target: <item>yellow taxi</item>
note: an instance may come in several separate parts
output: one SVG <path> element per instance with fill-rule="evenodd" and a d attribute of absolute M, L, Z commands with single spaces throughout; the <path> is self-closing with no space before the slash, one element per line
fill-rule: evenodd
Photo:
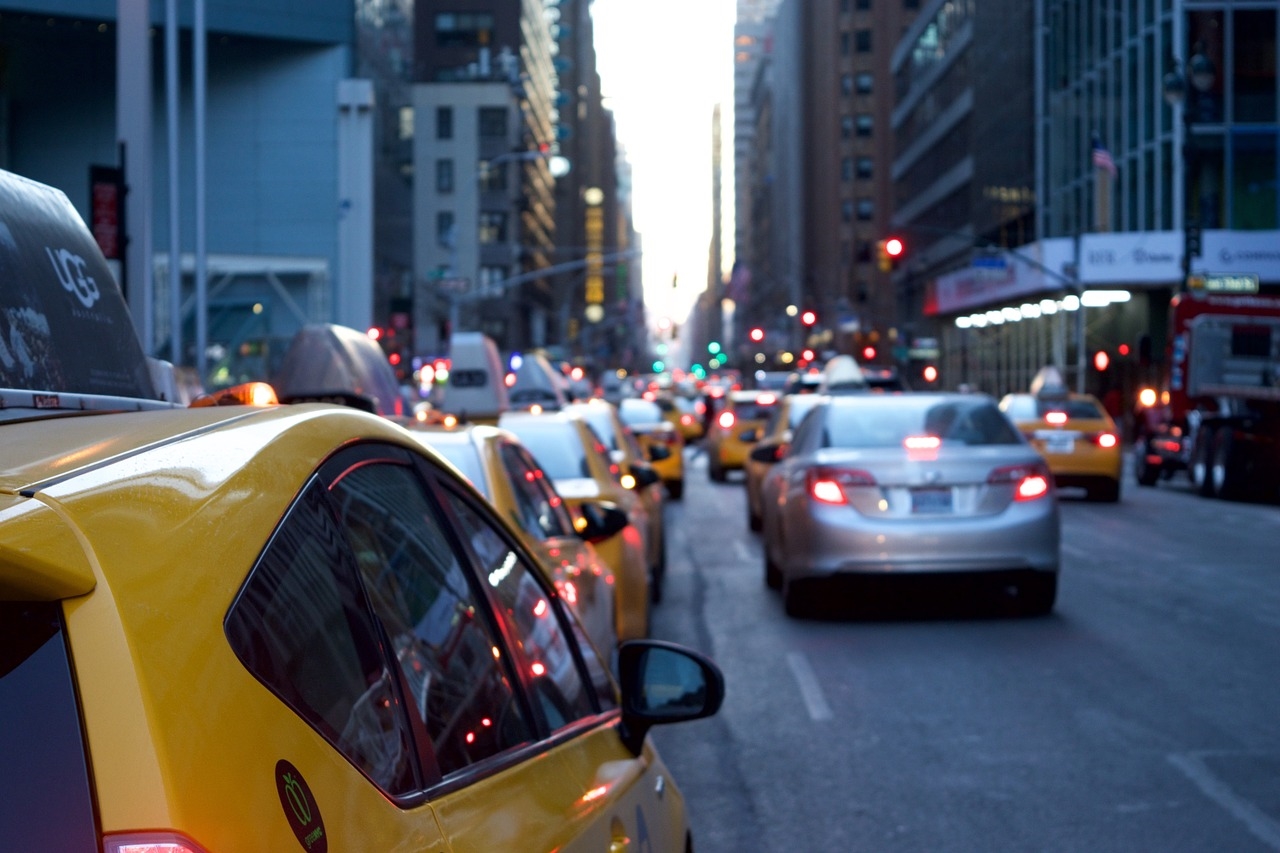
<path fill-rule="evenodd" d="M 702 438 L 706 431 L 705 423 L 706 405 L 701 398 L 690 397 L 680 393 L 668 395 L 657 395 L 655 400 L 663 410 L 663 414 L 681 433 L 686 443 L 695 442 Z"/>
<path fill-rule="evenodd" d="M 221 851 L 421 850 L 442 853 L 517 850 L 685 849 L 692 845 L 683 798 L 645 731 L 653 724 L 714 714 L 724 693 L 715 664 L 695 652 L 655 641 L 624 643 L 617 652 L 616 681 L 522 539 L 456 470 L 402 427 L 379 415 L 328 404 L 184 407 L 162 400 L 119 291 L 90 233 L 63 194 L 0 171 L 0 307 L 14 310 L 6 343 L 24 352 L 23 369 L 0 372 L 0 752 L 7 781 L 0 813 L 5 849 L 121 853 L 217 853 Z"/>
<path fill-rule="evenodd" d="M 596 549 L 615 574 L 615 626 L 620 640 L 646 637 L 649 630 L 649 604 L 653 600 L 652 577 L 645 543 L 650 534 L 651 518 L 645 505 L 633 489 L 627 487 L 619 466 L 609 459 L 607 450 L 589 425 L 579 416 L 564 412 L 520 412 L 503 413 L 499 422 L 500 427 L 516 435 L 553 482 L 557 492 L 578 512 L 588 515 L 599 504 L 618 508 L 625 516 L 626 524 L 595 543 Z"/>
<path fill-rule="evenodd" d="M 762 530 L 761 485 L 767 472 L 784 454 L 794 429 L 814 405 L 824 399 L 823 395 L 810 393 L 800 394 L 783 395 L 772 412 L 766 425 L 759 433 L 760 438 L 749 452 L 743 466 L 747 498 L 748 527 L 753 531 Z"/>
<path fill-rule="evenodd" d="M 651 576 L 650 592 L 653 602 L 661 601 L 662 587 L 666 567 L 665 514 L 665 492 L 660 477 L 646 457 L 633 431 L 622 422 L 615 405 L 601 399 L 594 399 L 571 404 L 564 409 L 583 418 L 600 439 L 607 451 L 611 460 L 618 465 L 625 484 L 637 494 L 650 520 L 645 541 Z"/>
<path fill-rule="evenodd" d="M 645 455 L 665 486 L 669 497 L 673 500 L 682 500 L 684 488 L 684 436 L 665 416 L 658 402 L 643 397 L 622 399 L 617 406 L 619 418 L 635 435 Z"/>
<path fill-rule="evenodd" d="M 760 390 L 736 390 L 726 393 L 721 407 L 711 424 L 704 442 L 708 459 L 709 478 L 716 482 L 724 482 L 728 471 L 743 469 L 751 448 L 758 439 L 779 400 L 777 392 Z"/>
<path fill-rule="evenodd" d="M 1114 502 L 1120 499 L 1123 463 L 1123 450 L 1117 425 L 1096 397 L 1088 394 L 1069 392 L 1061 384 L 1051 383 L 1038 387 L 1035 393 L 1010 393 L 1001 398 L 1000 408 L 1046 460 L 1058 487 L 1083 488 L 1089 500 Z"/>
<path fill-rule="evenodd" d="M 441 426 L 414 427 L 411 431 L 430 447 L 451 462 L 493 504 L 498 513 L 519 530 L 564 599 L 576 613 L 596 647 L 607 659 L 617 643 L 613 570 L 597 552 L 591 540 L 602 541 L 615 533 L 614 529 L 595 530 L 589 520 L 608 511 L 604 506 L 593 514 L 574 513 L 556 491 L 552 481 L 513 433 L 488 425 L 460 425 L 452 428 Z"/>

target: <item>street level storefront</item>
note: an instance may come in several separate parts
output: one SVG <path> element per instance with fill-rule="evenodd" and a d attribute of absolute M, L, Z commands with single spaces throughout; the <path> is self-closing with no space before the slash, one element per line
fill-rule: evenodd
<path fill-rule="evenodd" d="M 940 381 L 951 388 L 963 385 L 995 395 L 1027 389 L 1037 370 L 1048 363 L 1057 366 L 1070 385 L 1103 397 L 1114 390 L 1126 402 L 1138 383 L 1151 380 L 1163 355 L 1169 298 L 1184 286 L 1182 266 L 1183 233 L 1168 231 L 1089 234 L 1074 238 L 1054 238 L 1011 249 L 994 249 L 976 253 L 972 266 L 930 280 L 925 315 L 932 319 L 940 340 Z M 1280 291 L 1280 232 L 1211 230 L 1203 233 L 1203 252 L 1191 263 L 1192 286 L 1236 290 Z"/>

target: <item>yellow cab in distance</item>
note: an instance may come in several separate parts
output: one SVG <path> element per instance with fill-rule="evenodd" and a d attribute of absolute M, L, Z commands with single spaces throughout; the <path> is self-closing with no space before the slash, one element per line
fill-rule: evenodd
<path fill-rule="evenodd" d="M 737 390 L 726 393 L 720 410 L 713 420 L 705 440 L 709 476 L 712 481 L 725 482 L 727 471 L 742 470 L 752 446 L 758 439 L 779 399 L 777 392 L 754 390 Z"/>
<path fill-rule="evenodd" d="M 654 724 L 714 714 L 723 696 L 723 678 L 707 658 L 672 644 L 641 640 L 619 646 L 616 681 L 521 538 L 453 467 L 388 418 L 332 404 L 240 406 L 246 395 L 224 394 L 197 408 L 161 399 L 121 295 L 93 238 L 64 194 L 0 170 L 0 265 L 8 274 L 0 305 L 22 304 L 8 336 L 32 357 L 27 371 L 0 374 L 0 748 L 9 781 L 0 808 L 0 835 L 7 850 L 218 853 L 225 851 L 419 850 L 456 853 L 519 849 L 601 851 L 625 837 L 648 849 L 686 849 L 692 844 L 683 798 L 645 731 Z M 82 290 L 62 286 L 66 268 L 78 270 Z M 56 245 L 69 268 L 48 263 L 47 245 Z"/>
<path fill-rule="evenodd" d="M 615 508 L 598 505 L 591 514 L 574 513 L 556 491 L 552 481 L 513 433 L 488 425 L 460 425 L 454 428 L 425 426 L 411 428 L 412 433 L 454 465 L 491 502 L 500 515 L 525 536 L 527 544 L 564 599 L 577 614 L 600 653 L 608 660 L 617 642 L 613 570 L 597 552 L 591 540 L 601 541 L 626 525 L 625 513 Z M 593 525 L 590 520 L 612 512 L 612 526 Z"/>
<path fill-rule="evenodd" d="M 684 436 L 665 416 L 658 402 L 647 394 L 642 397 L 623 398 L 617 405 L 619 417 L 635 436 L 646 458 L 658 474 L 666 488 L 667 494 L 672 500 L 682 500 L 684 488 Z"/>
<path fill-rule="evenodd" d="M 514 434 L 552 480 L 557 492 L 579 513 L 590 514 L 594 506 L 602 503 L 622 510 L 628 523 L 612 535 L 593 543 L 599 554 L 615 574 L 615 626 L 620 641 L 644 637 L 649 633 L 649 605 L 652 598 L 651 580 L 645 544 L 651 522 L 647 509 L 636 493 L 621 483 L 618 466 L 610 460 L 601 441 L 581 417 L 564 412 L 515 412 L 503 413 L 498 426 Z"/>
<path fill-rule="evenodd" d="M 1083 488 L 1088 500 L 1111 502 L 1120 500 L 1123 463 L 1123 451 L 1119 429 L 1098 399 L 1088 394 L 1069 392 L 1056 369 L 1046 368 L 1038 374 L 1029 393 L 1010 393 L 1001 398 L 999 407 L 1046 460 L 1058 487 Z"/>
<path fill-rule="evenodd" d="M 761 485 L 769 469 L 778 462 L 785 451 L 794 429 L 814 405 L 825 398 L 821 395 L 812 393 L 798 394 L 783 395 L 772 412 L 766 425 L 760 432 L 761 437 L 750 450 L 743 466 L 747 498 L 748 527 L 753 531 L 762 530 Z"/>

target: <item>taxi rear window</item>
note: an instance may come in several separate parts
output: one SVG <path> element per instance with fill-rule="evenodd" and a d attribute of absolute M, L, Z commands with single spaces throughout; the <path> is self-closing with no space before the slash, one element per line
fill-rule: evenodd
<path fill-rule="evenodd" d="M 0 602 L 0 837 L 6 850 L 74 850 L 89 851 L 98 849 L 91 788 L 71 668 L 58 603 Z"/>
<path fill-rule="evenodd" d="M 744 402 L 735 402 L 734 406 L 734 410 L 740 420 L 767 420 L 775 408 L 776 402 L 764 404 L 751 401 Z"/>

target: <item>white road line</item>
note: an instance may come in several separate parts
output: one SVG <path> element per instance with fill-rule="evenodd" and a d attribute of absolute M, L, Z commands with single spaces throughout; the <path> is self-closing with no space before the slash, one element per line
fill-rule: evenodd
<path fill-rule="evenodd" d="M 745 542 L 739 539 L 734 539 L 734 548 L 737 555 L 743 562 L 751 562 L 753 557 Z"/>
<path fill-rule="evenodd" d="M 1209 798 L 1222 807 L 1264 843 L 1274 850 L 1280 850 L 1280 825 L 1251 802 L 1239 796 L 1226 784 L 1210 771 L 1199 756 L 1214 754 L 1205 752 L 1197 753 L 1168 754 L 1167 760 L 1180 770 Z"/>
<path fill-rule="evenodd" d="M 826 700 L 816 675 L 803 653 L 793 652 L 787 654 L 787 662 L 797 683 L 811 719 L 816 722 L 833 719 L 833 713 Z"/>

